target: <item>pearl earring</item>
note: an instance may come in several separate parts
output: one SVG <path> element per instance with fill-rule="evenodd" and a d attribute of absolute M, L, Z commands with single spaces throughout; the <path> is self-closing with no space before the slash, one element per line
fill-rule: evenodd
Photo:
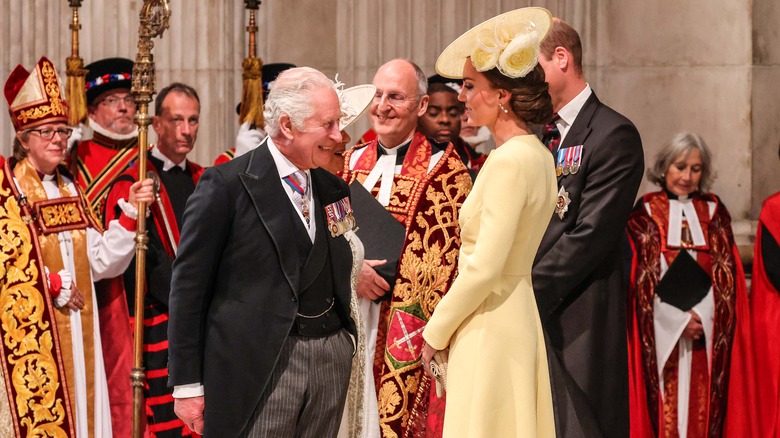
<path fill-rule="evenodd" d="M 504 107 L 502 103 L 499 103 L 499 106 L 502 111 L 507 114 L 508 114 L 509 111 Z"/>

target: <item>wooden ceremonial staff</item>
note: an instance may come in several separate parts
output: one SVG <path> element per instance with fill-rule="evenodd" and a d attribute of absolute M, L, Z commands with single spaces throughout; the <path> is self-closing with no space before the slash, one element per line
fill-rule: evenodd
<path fill-rule="evenodd" d="M 249 24 L 246 29 L 249 35 L 248 48 L 248 56 L 244 59 L 242 64 L 243 70 L 243 87 L 239 123 L 249 122 L 254 127 L 264 128 L 263 105 L 262 70 L 262 60 L 256 56 L 257 52 L 256 45 L 256 35 L 258 28 L 256 24 L 255 11 L 259 9 L 260 0 L 245 0 L 245 4 L 246 8 L 249 12 Z"/>
<path fill-rule="evenodd" d="M 139 181 L 145 179 L 146 175 L 148 128 L 153 119 L 148 113 L 149 105 L 155 92 L 155 70 L 152 52 L 154 45 L 152 38 L 161 36 L 169 24 L 170 12 L 168 0 L 144 0 L 140 15 L 138 49 L 132 73 L 132 92 L 138 105 L 138 110 L 135 116 L 135 122 L 138 126 L 138 157 Z M 133 388 L 133 404 L 132 437 L 141 438 L 143 434 L 141 417 L 145 412 L 143 398 L 143 391 L 145 376 L 142 359 L 143 347 L 143 333 L 144 297 L 146 289 L 145 272 L 146 253 L 148 238 L 146 234 L 146 204 L 137 203 L 138 214 L 137 227 L 135 239 L 135 258 L 136 262 L 134 316 L 134 355 L 131 376 Z"/>

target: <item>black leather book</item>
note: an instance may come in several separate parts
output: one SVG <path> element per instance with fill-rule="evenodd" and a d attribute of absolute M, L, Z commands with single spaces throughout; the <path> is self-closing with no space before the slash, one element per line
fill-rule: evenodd
<path fill-rule="evenodd" d="M 688 311 L 706 296 L 712 284 L 709 274 L 694 260 L 686 250 L 680 250 L 678 254 L 663 277 L 655 288 L 655 292 L 662 301 L 672 305 L 684 311 Z"/>
<path fill-rule="evenodd" d="M 405 227 L 399 222 L 378 202 L 374 196 L 370 193 L 358 182 L 354 181 L 350 186 L 352 206 L 358 229 L 357 234 L 364 246 L 366 260 L 387 260 L 385 264 L 375 267 L 378 274 L 384 278 L 392 290 L 376 301 L 389 300 L 392 294 L 398 264 L 405 239 Z"/>

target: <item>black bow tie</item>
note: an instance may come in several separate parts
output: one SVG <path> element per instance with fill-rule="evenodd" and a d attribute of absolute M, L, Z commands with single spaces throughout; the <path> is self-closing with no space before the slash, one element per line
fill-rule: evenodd
<path fill-rule="evenodd" d="M 173 166 L 173 167 L 167 170 L 166 173 L 174 175 L 183 173 L 184 171 L 181 167 L 177 166 Z"/>

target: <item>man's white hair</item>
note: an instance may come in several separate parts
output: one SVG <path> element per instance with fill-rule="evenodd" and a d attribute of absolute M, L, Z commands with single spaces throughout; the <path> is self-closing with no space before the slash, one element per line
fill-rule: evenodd
<path fill-rule="evenodd" d="M 292 125 L 299 130 L 303 129 L 304 121 L 315 113 L 315 108 L 310 98 L 310 92 L 325 87 L 333 89 L 334 83 L 318 70 L 308 67 L 299 67 L 286 70 L 277 77 L 265 103 L 263 112 L 266 124 L 265 128 L 267 133 L 272 137 L 279 133 L 281 116 L 286 113 L 290 118 Z"/>

